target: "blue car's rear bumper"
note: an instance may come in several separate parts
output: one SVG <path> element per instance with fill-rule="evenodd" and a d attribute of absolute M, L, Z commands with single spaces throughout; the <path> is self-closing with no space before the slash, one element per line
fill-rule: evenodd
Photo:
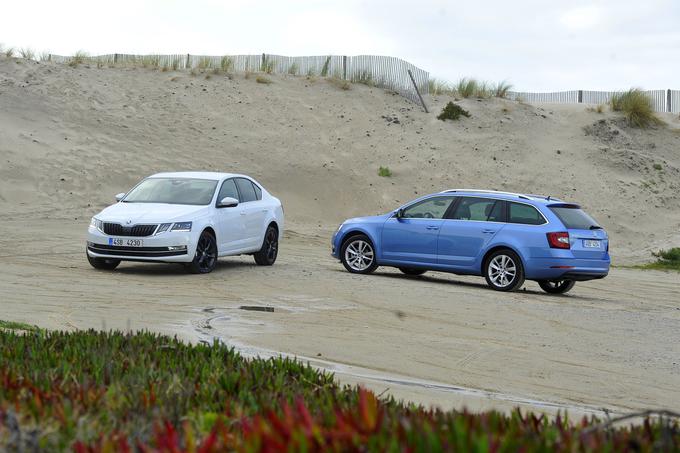
<path fill-rule="evenodd" d="M 534 280 L 567 279 L 582 281 L 604 278 L 608 274 L 610 266 L 610 259 L 598 259 L 558 258 L 552 258 L 532 258 L 526 264 L 525 274 L 526 278 Z"/>

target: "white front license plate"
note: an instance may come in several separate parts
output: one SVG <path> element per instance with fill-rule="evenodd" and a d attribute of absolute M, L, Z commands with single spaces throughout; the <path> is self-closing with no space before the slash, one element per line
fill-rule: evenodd
<path fill-rule="evenodd" d="M 600 248 L 600 241 L 598 240 L 584 240 L 584 248 Z"/>
<path fill-rule="evenodd" d="M 109 245 L 114 246 L 138 247 L 143 247 L 143 240 L 139 239 L 133 239 L 113 238 L 109 238 Z"/>

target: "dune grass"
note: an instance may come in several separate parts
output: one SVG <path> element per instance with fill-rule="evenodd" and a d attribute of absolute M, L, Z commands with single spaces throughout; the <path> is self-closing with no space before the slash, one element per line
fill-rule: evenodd
<path fill-rule="evenodd" d="M 553 418 L 517 410 L 508 415 L 492 411 L 476 414 L 465 411 L 429 409 L 376 396 L 362 388 L 339 385 L 332 375 L 290 359 L 246 359 L 221 343 L 187 345 L 177 339 L 145 332 L 135 333 L 81 331 L 72 333 L 43 331 L 31 333 L 0 330 L 0 451 L 61 451 L 92 452 L 127 451 L 207 452 L 228 451 L 363 451 L 368 452 L 401 451 L 549 452 L 676 451 L 680 448 L 680 426 L 676 420 L 643 416 L 643 423 L 628 426 L 609 424 L 594 417 L 571 420 L 564 412 Z"/>
<path fill-rule="evenodd" d="M 340 77 L 336 75 L 332 76 L 325 79 L 332 85 L 342 90 L 346 91 L 351 89 L 351 84 L 349 81 L 345 80 Z"/>
<path fill-rule="evenodd" d="M 430 95 L 446 95 L 463 98 L 488 98 L 493 97 L 506 98 L 513 86 L 505 80 L 494 84 L 473 78 L 464 77 L 454 84 L 441 79 L 431 78 L 428 82 L 428 87 Z"/>
<path fill-rule="evenodd" d="M 297 63 L 292 63 L 288 68 L 287 73 L 290 75 L 297 75 L 299 71 L 299 67 Z"/>
<path fill-rule="evenodd" d="M 72 67 L 76 67 L 83 63 L 89 58 L 89 54 L 84 51 L 80 50 L 79 50 L 72 56 L 68 64 L 68 65 Z"/>
<path fill-rule="evenodd" d="M 356 71 L 351 77 L 350 80 L 353 83 L 363 84 L 369 86 L 374 86 L 375 82 L 373 76 L 371 72 L 367 70 Z"/>
<path fill-rule="evenodd" d="M 15 49 L 13 47 L 9 47 L 3 50 L 5 57 L 9 58 L 13 57 L 15 53 Z"/>
<path fill-rule="evenodd" d="M 267 77 L 263 75 L 257 75 L 255 81 L 259 84 L 264 84 L 268 85 L 272 83 L 272 80 Z"/>
<path fill-rule="evenodd" d="M 622 113 L 632 127 L 644 128 L 664 124 L 662 120 L 657 116 L 654 110 L 651 99 L 644 91 L 634 88 L 627 91 L 615 94 L 610 100 L 610 106 L 613 111 Z"/>
<path fill-rule="evenodd" d="M 221 58 L 220 64 L 220 68 L 222 72 L 228 73 L 232 72 L 234 67 L 234 62 L 232 58 L 226 55 Z"/>
<path fill-rule="evenodd" d="M 21 58 L 27 59 L 30 60 L 34 60 L 35 58 L 35 53 L 32 49 L 28 48 L 21 48 L 20 51 Z"/>
<path fill-rule="evenodd" d="M 635 268 L 644 269 L 667 270 L 671 270 L 680 271 L 680 247 L 675 247 L 667 250 L 661 250 L 657 252 L 653 252 L 652 254 L 656 259 L 656 261 L 642 265 L 634 266 Z"/>

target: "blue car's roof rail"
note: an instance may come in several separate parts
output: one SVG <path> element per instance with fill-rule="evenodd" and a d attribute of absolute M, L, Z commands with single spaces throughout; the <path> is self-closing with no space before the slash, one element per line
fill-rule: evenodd
<path fill-rule="evenodd" d="M 554 197 L 549 196 L 545 196 L 530 194 L 523 194 L 510 192 L 490 190 L 478 189 L 449 189 L 441 192 L 442 193 L 466 192 L 477 193 L 502 194 L 503 195 L 516 196 L 521 199 L 530 200 L 536 198 L 544 199 L 550 201 L 562 201 Z"/>

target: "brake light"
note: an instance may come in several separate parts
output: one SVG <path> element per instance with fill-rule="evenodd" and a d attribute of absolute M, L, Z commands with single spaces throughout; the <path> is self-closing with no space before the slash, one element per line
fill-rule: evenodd
<path fill-rule="evenodd" d="M 547 236 L 548 242 L 551 248 L 566 249 L 570 249 L 570 245 L 569 234 L 568 232 L 552 232 L 546 234 Z"/>

